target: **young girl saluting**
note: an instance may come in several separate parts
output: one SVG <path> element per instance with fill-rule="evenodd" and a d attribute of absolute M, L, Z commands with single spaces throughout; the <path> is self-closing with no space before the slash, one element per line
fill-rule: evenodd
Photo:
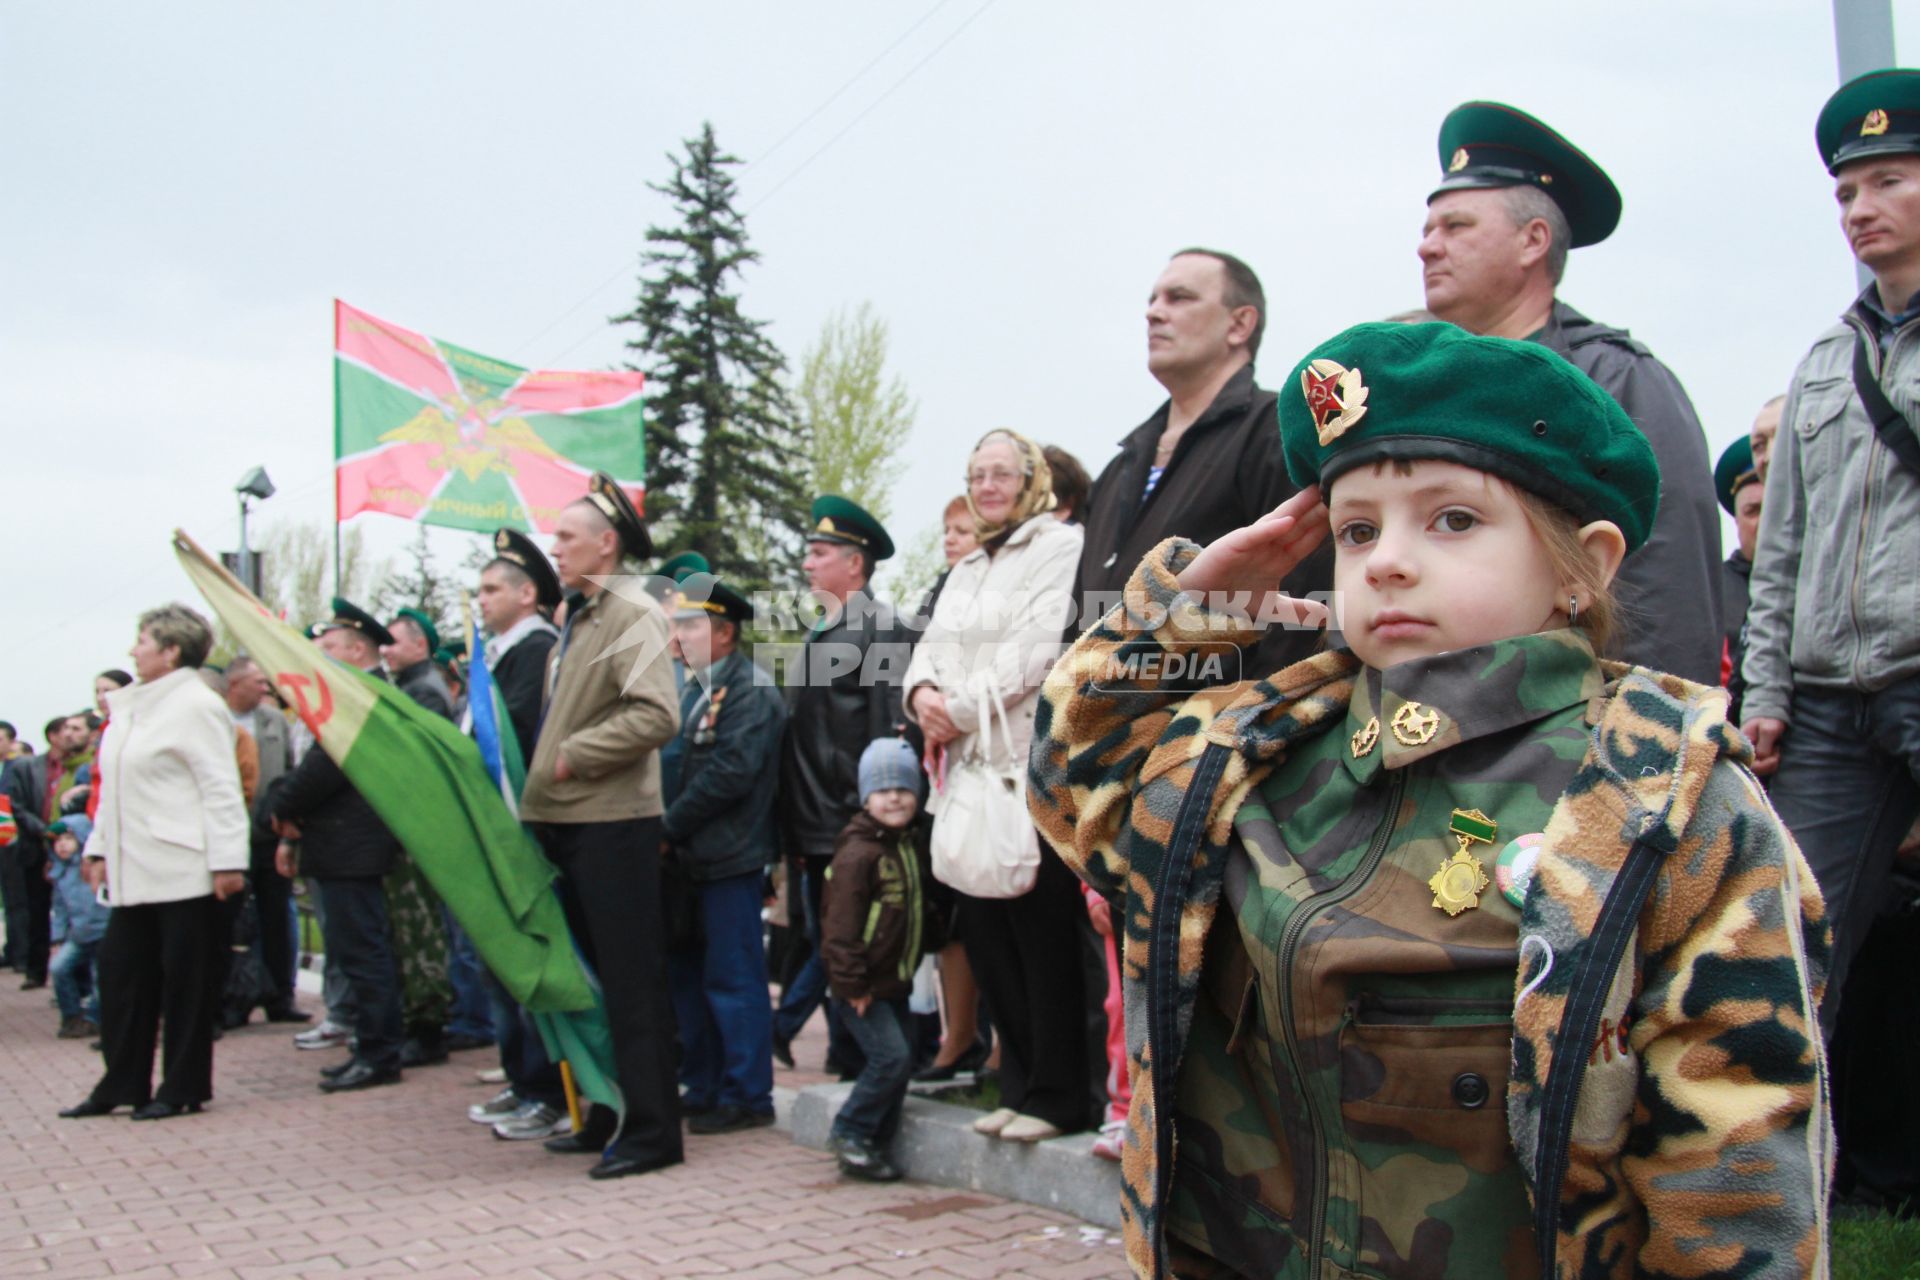
<path fill-rule="evenodd" d="M 1139 1275 L 1299 1277 L 1763 1277 L 1823 1274 L 1830 1141 L 1816 1009 L 1828 951 L 1824 910 L 1811 874 L 1746 768 L 1751 748 L 1725 720 L 1725 692 L 1600 660 L 1614 615 L 1607 587 L 1621 560 L 1648 537 L 1660 479 L 1647 441 L 1606 393 L 1547 349 L 1432 325 L 1359 325 L 1311 352 L 1280 395 L 1283 448 L 1300 497 L 1206 549 L 1170 539 L 1136 569 L 1121 604 L 1072 648 L 1046 682 L 1031 757 L 1031 808 L 1045 836 L 1086 881 L 1123 908 L 1125 997 L 1134 1091 L 1123 1163 L 1127 1256 Z M 1307 617 L 1316 607 L 1274 596 L 1272 586 L 1330 531 L 1343 645 L 1263 680 L 1176 689 L 1177 673 L 1213 670 L 1258 635 L 1250 618 Z"/>

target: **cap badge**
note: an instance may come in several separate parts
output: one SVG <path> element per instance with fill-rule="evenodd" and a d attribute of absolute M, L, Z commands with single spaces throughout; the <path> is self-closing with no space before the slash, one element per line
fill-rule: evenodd
<path fill-rule="evenodd" d="M 506 530 L 502 529 L 496 532 L 495 541 L 496 550 L 504 552 L 510 549 L 511 541 Z"/>
<path fill-rule="evenodd" d="M 1353 757 L 1357 759 L 1365 757 L 1371 753 L 1379 737 L 1380 723 L 1378 717 L 1371 717 L 1363 728 L 1357 731 L 1351 736 L 1350 745 Z"/>
<path fill-rule="evenodd" d="M 1457 173 L 1465 169 L 1470 161 L 1468 151 L 1464 148 L 1458 148 L 1453 154 L 1448 165 L 1448 173 Z"/>
<path fill-rule="evenodd" d="M 1860 130 L 1860 136 L 1876 136 L 1886 134 L 1890 126 L 1890 121 L 1886 110 L 1876 108 L 1868 112 L 1864 118 Z"/>
<path fill-rule="evenodd" d="M 1433 893 L 1432 906 L 1454 916 L 1479 905 L 1479 896 L 1490 884 L 1480 860 L 1470 852 L 1472 843 L 1491 843 L 1497 834 L 1497 823 L 1481 811 L 1454 809 L 1451 816 L 1449 831 L 1459 841 L 1456 853 L 1444 860 L 1427 884 Z"/>
<path fill-rule="evenodd" d="M 1403 745 L 1411 747 L 1423 746 L 1434 738 L 1439 728 L 1439 716 L 1437 712 L 1416 702 L 1407 702 L 1392 716 L 1391 725 L 1395 738 Z"/>
<path fill-rule="evenodd" d="M 1343 434 L 1364 416 L 1369 390 L 1363 383 L 1359 368 L 1347 369 L 1330 359 L 1314 359 L 1302 373 L 1302 390 L 1315 425 L 1319 443 L 1324 448 Z"/>

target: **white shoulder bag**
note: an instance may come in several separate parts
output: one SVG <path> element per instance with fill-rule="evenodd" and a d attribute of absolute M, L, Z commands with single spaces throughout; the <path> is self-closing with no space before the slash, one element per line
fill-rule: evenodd
<path fill-rule="evenodd" d="M 970 756 L 948 771 L 943 805 L 934 822 L 930 851 L 933 876 L 960 892 L 976 898 L 1007 899 L 1024 896 L 1034 885 L 1041 856 L 1038 835 L 1027 808 L 1024 760 L 1015 754 L 1010 720 L 994 689 L 983 681 L 981 704 L 985 720 Z M 1006 766 L 995 765 L 991 752 L 994 721 L 998 720 L 1006 750 Z"/>

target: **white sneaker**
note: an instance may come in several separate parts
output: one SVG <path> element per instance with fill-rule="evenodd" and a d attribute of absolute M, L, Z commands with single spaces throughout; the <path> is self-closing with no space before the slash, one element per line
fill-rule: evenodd
<path fill-rule="evenodd" d="M 506 1071 L 502 1068 L 496 1067 L 476 1072 L 476 1078 L 479 1083 L 486 1084 L 504 1084 L 506 1080 Z"/>
<path fill-rule="evenodd" d="M 466 1112 L 472 1122 L 490 1125 L 504 1121 L 523 1111 L 525 1103 L 512 1088 L 502 1090 L 487 1102 L 470 1106 Z"/>
<path fill-rule="evenodd" d="M 511 1116 L 495 1124 L 492 1129 L 497 1138 L 512 1141 L 539 1140 L 572 1132 L 571 1120 L 565 1111 L 539 1103 L 528 1103 Z"/>
<path fill-rule="evenodd" d="M 294 1035 L 292 1039 L 296 1048 L 304 1050 L 321 1050 L 344 1045 L 351 1039 L 351 1030 L 324 1019 L 319 1025 Z"/>
<path fill-rule="evenodd" d="M 1000 1129 L 996 1136 L 1005 1141 L 1033 1143 L 1060 1136 L 1062 1131 L 1043 1119 L 1023 1114 L 1019 1114 Z"/>
<path fill-rule="evenodd" d="M 972 1127 L 975 1132 L 992 1137 L 998 1137 L 1003 1129 L 1019 1115 L 1011 1108 L 1002 1107 L 981 1117 L 974 1122 Z"/>

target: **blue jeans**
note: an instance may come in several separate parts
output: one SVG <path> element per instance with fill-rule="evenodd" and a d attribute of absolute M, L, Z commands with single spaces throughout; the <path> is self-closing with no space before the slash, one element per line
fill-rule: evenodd
<path fill-rule="evenodd" d="M 448 935 L 448 978 L 453 995 L 447 1028 L 448 1033 L 492 1040 L 495 1036 L 489 994 L 482 979 L 482 969 L 472 940 L 443 902 L 441 908 Z"/>
<path fill-rule="evenodd" d="M 501 1067 L 514 1091 L 523 1100 L 538 1102 L 559 1109 L 566 1108 L 564 1086 L 558 1067 L 548 1056 L 542 1039 L 526 1012 L 488 970 L 481 971 L 490 1004 L 490 1022 L 496 1030 Z"/>
<path fill-rule="evenodd" d="M 51 963 L 49 973 L 62 1018 L 83 1017 L 98 1024 L 99 1020 L 99 998 L 96 959 L 99 942 L 75 942 L 70 939 L 63 944 Z"/>
<path fill-rule="evenodd" d="M 702 938 L 698 948 L 669 955 L 670 973 L 676 1018 L 685 1052 L 679 1075 L 688 1108 L 736 1107 L 761 1114 L 772 1113 L 772 1011 L 769 1005 L 761 914 L 761 872 L 755 871 L 738 876 L 697 883 Z"/>
<path fill-rule="evenodd" d="M 829 1034 L 828 1058 L 836 1067 L 857 1070 L 861 1064 L 858 1041 L 847 1033 L 837 1005 L 827 999 L 827 974 L 821 954 L 821 902 L 828 859 L 802 858 L 801 898 L 808 958 L 788 987 L 774 1015 L 774 1031 L 788 1042 L 798 1037 L 816 1008 L 825 1005 Z"/>
<path fill-rule="evenodd" d="M 875 1000 L 863 1016 L 841 1001 L 836 1000 L 843 1025 L 865 1054 L 865 1065 L 832 1125 L 833 1136 L 867 1141 L 885 1148 L 897 1133 L 912 1068 L 911 1016 L 905 999 Z"/>
<path fill-rule="evenodd" d="M 1800 686 L 1794 688 L 1791 722 L 1782 741 L 1780 765 L 1769 789 L 1774 808 L 1799 845 L 1821 889 L 1833 929 L 1833 955 L 1820 1021 L 1830 1037 L 1852 959 L 1865 941 L 1886 894 L 1895 852 L 1920 809 L 1920 677 L 1872 693 Z"/>

